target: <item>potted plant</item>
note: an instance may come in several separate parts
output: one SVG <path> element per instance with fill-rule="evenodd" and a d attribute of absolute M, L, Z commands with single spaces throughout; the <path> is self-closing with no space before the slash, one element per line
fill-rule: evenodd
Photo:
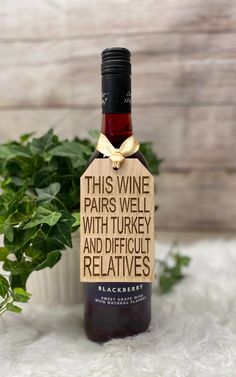
<path fill-rule="evenodd" d="M 0 275 L 0 295 L 2 299 L 0 306 L 0 315 L 7 310 L 18 312 L 22 310 L 14 303 L 28 301 L 30 295 L 27 290 L 31 292 L 35 298 L 54 303 L 65 303 L 78 301 L 81 295 L 79 280 L 79 243 L 78 232 L 80 217 L 80 177 L 86 168 L 88 160 L 95 147 L 95 139 L 96 133 L 92 133 L 88 139 L 60 140 L 50 129 L 43 137 L 36 138 L 31 134 L 22 135 L 19 141 L 14 141 L 0 145 L 0 185 L 1 189 L 0 200 L 0 232 L 3 236 L 3 245 L 0 249 L 0 260 L 2 264 L 3 271 Z M 153 174 L 158 174 L 160 162 L 153 150 L 151 142 L 141 143 L 140 148 L 146 159 Z"/>

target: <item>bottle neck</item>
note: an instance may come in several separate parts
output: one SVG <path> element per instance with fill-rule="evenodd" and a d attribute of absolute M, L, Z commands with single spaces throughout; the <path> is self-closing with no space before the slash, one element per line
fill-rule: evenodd
<path fill-rule="evenodd" d="M 131 113 L 125 114 L 115 114 L 105 113 L 102 117 L 102 129 L 101 131 L 108 139 L 113 145 L 115 147 L 119 147 L 122 143 L 122 142 L 133 134 L 132 129 Z"/>
<path fill-rule="evenodd" d="M 131 106 L 131 80 L 130 75 L 126 74 L 106 74 L 102 76 L 102 110 L 103 114 L 102 119 L 102 133 L 106 135 L 109 140 L 115 147 L 119 147 L 125 139 L 132 135 Z"/>

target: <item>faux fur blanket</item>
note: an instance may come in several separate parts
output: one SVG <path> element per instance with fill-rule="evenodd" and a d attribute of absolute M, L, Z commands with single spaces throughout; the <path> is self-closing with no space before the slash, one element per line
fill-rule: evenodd
<path fill-rule="evenodd" d="M 106 377 L 202 377 L 236 377 L 236 241 L 220 241 L 204 241 L 181 247 L 181 251 L 192 257 L 192 262 L 188 270 L 188 276 L 176 287 L 172 293 L 160 296 L 153 292 L 152 323 L 149 332 L 137 336 L 124 339 L 116 339 L 102 345 L 95 344 L 85 337 L 82 324 L 83 311 L 82 305 L 62 308 L 26 305 L 22 315 L 7 314 L 0 321 L 0 377 Z M 159 255 L 165 255 L 168 245 L 158 244 Z"/>

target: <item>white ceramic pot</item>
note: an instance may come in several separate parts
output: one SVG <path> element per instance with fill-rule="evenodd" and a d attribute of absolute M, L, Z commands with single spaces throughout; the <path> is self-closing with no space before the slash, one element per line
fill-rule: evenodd
<path fill-rule="evenodd" d="M 31 302 L 50 305 L 51 304 L 74 304 L 82 301 L 83 295 L 83 286 L 80 280 L 80 247 L 79 229 L 72 235 L 72 240 L 73 248 L 62 251 L 62 255 L 61 259 L 52 269 L 48 268 L 38 271 L 32 273 L 27 283 L 27 291 L 32 294 Z"/>

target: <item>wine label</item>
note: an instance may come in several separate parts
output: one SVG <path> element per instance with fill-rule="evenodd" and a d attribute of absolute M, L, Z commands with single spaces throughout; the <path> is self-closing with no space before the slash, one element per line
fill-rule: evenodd
<path fill-rule="evenodd" d="M 107 158 L 96 158 L 81 177 L 81 195 L 80 199 L 81 213 L 80 236 L 80 277 L 83 282 L 151 282 L 154 277 L 154 178 L 137 158 L 125 159 L 118 170 L 112 169 L 112 161 Z"/>
<path fill-rule="evenodd" d="M 143 303 L 150 299 L 151 291 L 151 283 L 111 283 L 107 282 L 99 283 L 91 283 L 86 284 L 85 288 L 86 298 L 91 302 L 102 305 L 114 306 L 118 306 L 123 307 Z"/>

